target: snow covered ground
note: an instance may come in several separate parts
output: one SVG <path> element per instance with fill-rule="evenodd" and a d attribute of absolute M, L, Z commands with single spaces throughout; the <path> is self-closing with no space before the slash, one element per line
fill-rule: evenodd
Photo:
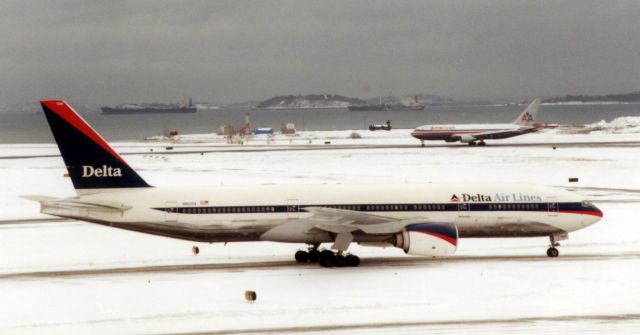
<path fill-rule="evenodd" d="M 640 231 L 637 219 L 640 215 L 640 145 L 576 146 L 553 148 L 549 146 L 506 146 L 468 147 L 458 144 L 423 148 L 403 130 L 373 133 L 361 131 L 362 139 L 346 139 L 351 132 L 319 132 L 304 134 L 293 145 L 323 144 L 326 139 L 334 144 L 417 144 L 394 148 L 245 152 L 166 155 L 159 153 L 168 143 L 116 143 L 119 152 L 150 152 L 125 157 L 149 183 L 159 186 L 173 185 L 290 183 L 294 184 L 337 183 L 521 182 L 569 187 L 594 200 L 606 215 L 598 224 L 574 233 L 562 245 L 560 258 L 550 259 L 544 254 L 548 241 L 544 238 L 508 239 L 462 239 L 456 256 L 435 260 L 405 256 L 401 250 L 354 246 L 352 251 L 363 258 L 361 267 L 324 269 L 314 265 L 298 266 L 291 258 L 300 245 L 269 243 L 196 244 L 73 221 L 30 224 L 1 224 L 7 220 L 46 217 L 38 212 L 38 205 L 18 197 L 27 194 L 70 196 L 74 193 L 60 157 L 0 159 L 2 182 L 0 201 L 0 333 L 120 333 L 162 333 L 217 332 L 360 334 L 405 333 L 474 334 L 519 333 L 523 334 L 632 333 L 640 326 Z M 637 142 L 639 129 L 628 124 L 622 128 L 604 123 L 591 132 L 558 129 L 505 140 L 509 143 L 591 142 Z M 0 157 L 57 154 L 57 149 L 51 145 L 0 145 Z M 90 270 L 165 266 L 182 265 L 181 271 L 81 272 Z M 199 143 L 175 144 L 174 151 L 195 149 L 203 145 L 229 146 L 211 141 L 212 136 L 200 135 Z M 256 138 L 243 146 L 289 146 L 288 138 L 274 138 L 268 145 L 265 138 Z M 244 290 L 256 290 L 258 298 L 254 304 L 243 301 Z M 198 257 L 190 253 L 193 244 L 201 248 Z M 569 177 L 579 177 L 579 183 L 568 183 Z M 190 265 L 215 266 L 190 269 Z"/>

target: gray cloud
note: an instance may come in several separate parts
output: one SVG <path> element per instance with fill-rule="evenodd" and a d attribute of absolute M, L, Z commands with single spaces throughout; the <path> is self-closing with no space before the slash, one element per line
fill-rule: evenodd
<path fill-rule="evenodd" d="M 640 90 L 640 2 L 634 1 L 130 1 L 7 1 L 0 3 L 0 104 L 22 103 L 43 98 L 60 97 L 76 101 L 109 104 L 131 101 L 177 101 L 189 96 L 214 102 L 227 102 L 292 93 L 338 93 L 356 96 L 375 96 L 381 94 L 435 93 L 443 95 L 493 98 L 552 95 L 570 93 L 596 94 Z"/>

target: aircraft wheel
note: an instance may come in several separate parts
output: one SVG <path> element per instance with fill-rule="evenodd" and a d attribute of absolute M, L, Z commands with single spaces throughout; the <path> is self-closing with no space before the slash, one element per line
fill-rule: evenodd
<path fill-rule="evenodd" d="M 324 267 L 332 267 L 334 266 L 336 262 L 335 255 L 332 251 L 329 250 L 325 250 L 320 253 L 319 258 L 319 264 Z"/>
<path fill-rule="evenodd" d="M 478 146 L 486 146 L 486 143 L 484 142 L 480 142 L 479 141 Z"/>
<path fill-rule="evenodd" d="M 553 247 L 547 249 L 547 256 L 552 257 L 558 257 L 559 253 L 558 249 Z"/>
<path fill-rule="evenodd" d="M 348 266 L 355 267 L 356 267 L 360 264 L 360 260 L 358 256 L 354 255 L 348 255 L 346 258 L 346 262 Z"/>
<path fill-rule="evenodd" d="M 300 263 L 307 263 L 309 260 L 309 253 L 305 251 L 301 250 L 300 250 L 295 253 L 295 260 Z"/>
<path fill-rule="evenodd" d="M 347 265 L 347 261 L 345 256 L 340 254 L 336 254 L 338 255 L 335 255 L 335 266 L 342 267 Z"/>
<path fill-rule="evenodd" d="M 476 146 L 476 142 L 469 142 L 468 145 L 471 146 Z"/>
<path fill-rule="evenodd" d="M 321 252 L 314 248 L 313 248 L 308 251 L 308 261 L 314 263 L 319 261 L 320 253 Z"/>

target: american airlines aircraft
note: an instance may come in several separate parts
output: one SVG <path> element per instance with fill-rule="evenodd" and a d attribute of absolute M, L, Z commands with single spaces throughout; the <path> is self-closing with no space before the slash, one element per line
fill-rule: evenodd
<path fill-rule="evenodd" d="M 447 142 L 458 142 L 467 143 L 471 146 L 483 146 L 487 144 L 483 140 L 490 139 L 503 139 L 538 131 L 546 127 L 546 125 L 534 123 L 539 109 L 540 99 L 534 99 L 531 103 L 516 119 L 513 123 L 497 124 L 459 124 L 447 125 L 443 124 L 431 125 L 424 125 L 417 128 L 410 135 L 420 140 L 424 147 L 424 140 L 443 140 Z"/>
<path fill-rule="evenodd" d="M 407 254 L 431 257 L 451 255 L 456 251 L 459 237 L 518 237 L 549 236 L 551 241 L 547 256 L 558 257 L 557 241 L 568 238 L 568 233 L 588 226 L 600 220 L 603 214 L 595 205 L 568 191 L 550 187 L 515 184 L 441 184 L 341 185 L 223 186 L 172 188 L 151 187 L 70 107 L 62 100 L 48 100 L 41 103 L 77 194 L 69 198 L 30 196 L 24 197 L 41 202 L 41 213 L 90 222 L 116 228 L 186 240 L 208 242 L 270 241 L 307 244 L 310 248 L 296 252 L 295 259 L 299 262 L 318 262 L 323 266 L 358 266 L 360 259 L 347 251 L 351 243 L 401 247 Z M 320 243 L 333 243 L 329 249 L 319 250 Z"/>

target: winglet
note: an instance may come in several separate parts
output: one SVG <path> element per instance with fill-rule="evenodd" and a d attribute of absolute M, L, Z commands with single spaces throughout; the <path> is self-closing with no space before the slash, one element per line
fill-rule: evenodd
<path fill-rule="evenodd" d="M 528 106 L 518 117 L 513 123 L 524 126 L 531 126 L 535 123 L 541 101 L 540 99 L 536 98 L 531 102 Z"/>
<path fill-rule="evenodd" d="M 64 100 L 46 100 L 40 102 L 70 176 L 76 190 L 87 189 L 123 188 L 150 187 L 98 133 L 77 113 Z"/>

